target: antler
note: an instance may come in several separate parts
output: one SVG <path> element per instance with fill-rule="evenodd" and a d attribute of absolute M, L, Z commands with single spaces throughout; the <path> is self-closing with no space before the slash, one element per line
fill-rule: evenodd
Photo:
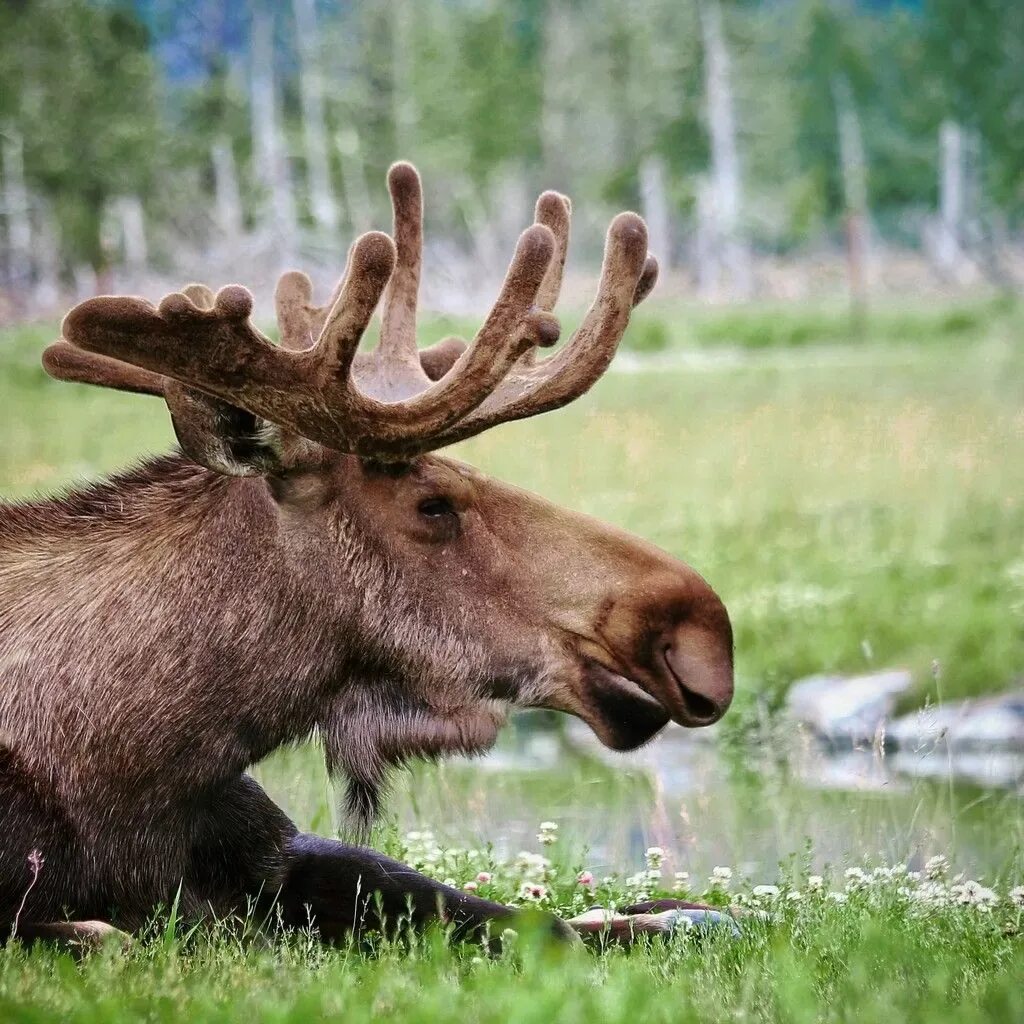
<path fill-rule="evenodd" d="M 351 248 L 346 273 L 326 306 L 312 306 L 312 287 L 307 276 L 293 271 L 280 278 L 275 297 L 281 344 L 276 346 L 249 322 L 253 298 L 242 286 L 227 286 L 215 296 L 201 285 L 167 296 L 158 307 L 135 297 L 101 297 L 81 303 L 64 318 L 64 339 L 47 349 L 43 364 L 55 376 L 166 397 L 185 450 L 205 449 L 226 417 L 248 415 L 335 450 L 381 459 L 402 459 L 447 445 L 504 420 L 526 417 L 562 405 L 586 391 L 606 369 L 629 319 L 629 311 L 652 287 L 658 266 L 646 253 L 646 227 L 636 214 L 620 214 L 610 226 L 598 296 L 578 331 L 563 349 L 544 362 L 533 362 L 534 349 L 557 341 L 559 325 L 550 312 L 559 292 L 569 231 L 569 203 L 553 192 L 539 198 L 535 223 L 522 234 L 497 302 L 469 347 L 452 338 L 421 354 L 416 346 L 415 319 L 422 253 L 422 195 L 419 177 L 413 166 L 399 162 L 388 172 L 396 243 L 379 231 L 361 236 Z M 382 338 L 374 353 L 357 356 L 358 345 L 383 292 Z M 237 464 L 238 452 L 219 453 Z"/>

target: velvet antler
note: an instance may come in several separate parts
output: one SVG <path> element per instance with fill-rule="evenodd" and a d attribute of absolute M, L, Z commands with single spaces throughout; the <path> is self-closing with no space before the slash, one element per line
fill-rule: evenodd
<path fill-rule="evenodd" d="M 543 362 L 533 362 L 534 349 L 555 343 L 559 326 L 549 311 L 558 297 L 569 231 L 569 201 L 551 192 L 538 200 L 536 223 L 522 234 L 497 302 L 470 345 L 451 339 L 421 353 L 416 346 L 415 321 L 422 252 L 422 193 L 418 174 L 410 164 L 398 163 L 388 172 L 396 243 L 379 231 L 361 236 L 352 247 L 345 275 L 327 306 L 313 306 L 309 277 L 295 271 L 281 277 L 275 295 L 281 346 L 276 346 L 249 322 L 253 297 L 241 286 L 228 286 L 215 295 L 201 285 L 167 296 L 158 307 L 135 297 L 99 297 L 76 306 L 64 320 L 64 339 L 47 349 L 43 363 L 54 376 L 166 397 L 185 450 L 211 465 L 210 446 L 227 425 L 251 441 L 260 431 L 261 421 L 332 449 L 379 459 L 405 459 L 478 433 L 503 420 L 526 417 L 565 404 L 588 389 L 606 369 L 629 319 L 629 311 L 652 287 L 658 267 L 646 251 L 646 227 L 636 214 L 620 214 L 610 226 L 598 296 L 578 331 L 561 351 Z M 226 472 L 259 472 L 232 442 L 213 454 L 212 464 Z M 374 352 L 357 356 L 359 342 L 383 292 L 381 341 Z"/>

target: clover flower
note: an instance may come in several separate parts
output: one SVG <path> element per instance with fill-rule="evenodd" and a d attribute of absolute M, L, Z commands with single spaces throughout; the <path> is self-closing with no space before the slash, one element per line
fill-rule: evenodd
<path fill-rule="evenodd" d="M 652 846 L 647 849 L 645 853 L 645 860 L 649 870 L 660 872 L 666 852 L 660 847 L 656 846 Z"/>
<path fill-rule="evenodd" d="M 809 891 L 817 893 L 822 891 L 824 888 L 824 878 L 820 875 L 810 875 L 807 879 L 807 887 Z"/>
<path fill-rule="evenodd" d="M 968 880 L 951 887 L 950 894 L 957 903 L 976 907 L 979 911 L 988 912 L 999 901 L 995 891 L 974 880 Z"/>
<path fill-rule="evenodd" d="M 540 822 L 539 831 L 536 838 L 541 845 L 553 845 L 557 840 L 558 823 L 551 821 Z"/>
<path fill-rule="evenodd" d="M 462 889 L 468 892 L 475 892 L 478 888 L 478 882 L 470 880 L 464 883 Z"/>
<path fill-rule="evenodd" d="M 927 878 L 933 881 L 944 879 L 948 874 L 950 865 L 948 860 L 942 853 L 929 858 L 924 867 L 924 872 Z"/>
<path fill-rule="evenodd" d="M 1018 885 L 1011 889 L 1008 894 L 1008 897 L 1010 901 L 1019 907 L 1024 907 L 1024 885 Z"/>
<path fill-rule="evenodd" d="M 726 866 L 715 866 L 712 871 L 710 878 L 710 886 L 728 890 L 733 877 L 733 872 L 731 868 Z"/>
<path fill-rule="evenodd" d="M 485 871 L 480 871 L 476 877 L 476 882 L 485 885 L 490 884 L 492 880 L 492 873 Z"/>
<path fill-rule="evenodd" d="M 523 882 L 520 887 L 519 893 L 520 898 L 535 902 L 539 902 L 546 898 L 547 894 L 547 889 L 543 885 L 532 882 Z"/>
<path fill-rule="evenodd" d="M 577 875 L 576 883 L 581 886 L 588 888 L 594 887 L 595 879 L 593 874 L 590 871 L 584 870 Z"/>
<path fill-rule="evenodd" d="M 542 855 L 522 850 L 515 858 L 514 867 L 523 875 L 539 880 L 544 879 L 550 866 L 550 861 Z"/>
<path fill-rule="evenodd" d="M 678 893 L 683 893 L 689 890 L 690 877 L 688 872 L 682 871 L 676 871 L 673 876 L 673 890 Z"/>

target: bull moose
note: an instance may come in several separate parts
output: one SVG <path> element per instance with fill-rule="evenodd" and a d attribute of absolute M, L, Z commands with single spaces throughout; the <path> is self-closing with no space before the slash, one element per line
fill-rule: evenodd
<path fill-rule="evenodd" d="M 478 937 L 517 910 L 454 890 L 362 846 L 301 833 L 245 771 L 281 744 L 319 734 L 330 771 L 346 781 L 349 817 L 365 826 L 377 813 L 390 769 L 413 758 L 485 751 L 515 707 L 556 709 L 582 718 L 611 749 L 635 749 L 669 722 L 704 727 L 720 719 L 732 697 L 732 635 L 724 604 L 695 570 L 641 540 L 432 453 L 501 423 L 557 409 L 586 392 L 608 367 L 634 306 L 648 294 L 658 273 L 641 217 L 623 212 L 610 225 L 597 297 L 575 335 L 550 357 L 537 357 L 560 333 L 551 311 L 559 293 L 569 233 L 570 202 L 552 191 L 538 199 L 535 223 L 521 235 L 499 297 L 471 344 L 452 339 L 418 351 L 415 322 L 422 254 L 422 197 L 416 169 L 400 162 L 388 172 L 395 236 L 370 231 L 353 243 L 344 276 L 327 305 L 316 307 L 305 274 L 285 273 L 274 295 L 281 344 L 274 344 L 251 324 L 252 297 L 244 288 L 192 285 L 154 305 L 133 297 L 96 297 L 74 307 L 42 360 L 53 377 L 164 397 L 181 450 L 59 498 L 0 506 L 0 926 L 26 939 L 85 940 L 116 930 L 134 931 L 175 898 L 182 918 L 259 916 L 286 928 L 312 926 L 326 942 L 365 929 L 445 921 L 457 937 Z M 684 903 L 628 908 L 630 932 L 660 928 L 652 914 Z M 356 349 L 383 295 L 380 342 L 371 354 Z M 601 927 L 591 917 L 550 926 L 567 938 Z"/>

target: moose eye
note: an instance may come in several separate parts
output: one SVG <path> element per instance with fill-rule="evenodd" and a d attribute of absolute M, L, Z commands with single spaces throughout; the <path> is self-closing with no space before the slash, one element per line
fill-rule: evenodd
<path fill-rule="evenodd" d="M 455 516 L 455 511 L 454 507 L 449 499 L 445 497 L 433 497 L 421 501 L 418 507 L 418 513 L 426 518 L 434 519 L 447 516 Z"/>

